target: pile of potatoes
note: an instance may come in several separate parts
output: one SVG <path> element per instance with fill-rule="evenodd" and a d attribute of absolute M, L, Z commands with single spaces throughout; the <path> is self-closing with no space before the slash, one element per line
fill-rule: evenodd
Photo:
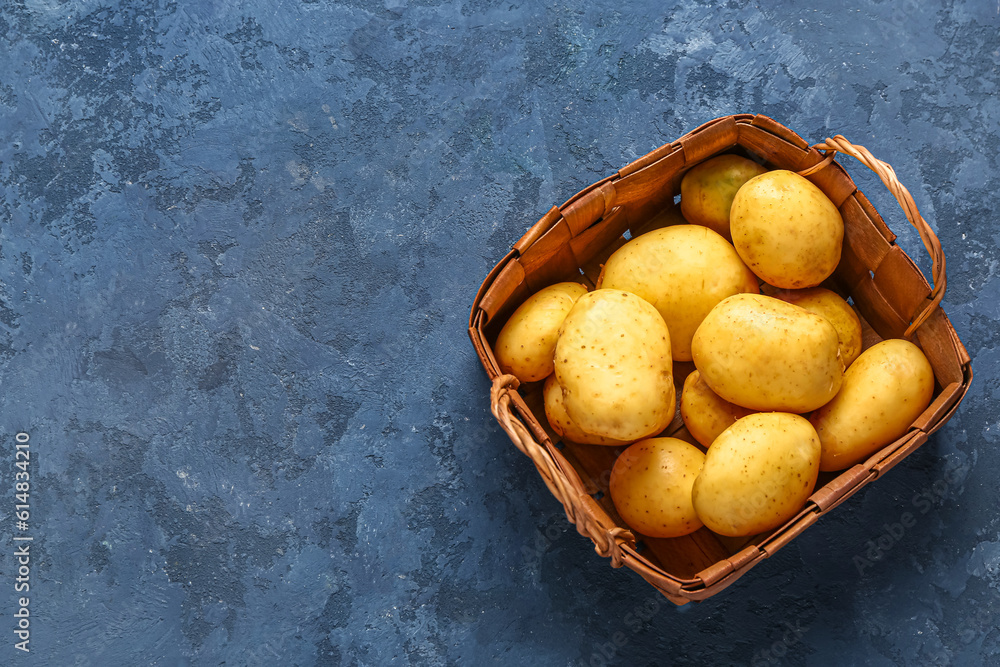
<path fill-rule="evenodd" d="M 839 263 L 845 228 L 839 211 L 819 188 L 795 172 L 769 169 L 742 156 L 727 154 L 707 160 L 686 172 L 681 185 L 681 212 L 687 223 L 657 229 L 629 240 L 609 257 L 593 292 L 578 283 L 561 283 L 539 290 L 520 306 L 501 329 L 494 349 L 500 368 L 523 382 L 543 381 L 545 414 L 554 432 L 575 443 L 625 447 L 611 470 L 610 495 L 619 515 L 634 531 L 652 537 L 679 537 L 704 527 L 724 536 L 750 536 L 777 528 L 799 513 L 813 491 L 820 471 L 843 471 L 902 435 L 931 402 L 934 388 L 933 369 L 917 345 L 902 339 L 884 340 L 862 351 L 862 326 L 852 306 L 836 293 L 821 286 Z M 673 375 L 675 361 L 691 361 L 696 369 L 685 378 L 679 401 L 681 416 L 696 445 L 678 438 L 657 436 L 673 421 L 678 403 Z"/>

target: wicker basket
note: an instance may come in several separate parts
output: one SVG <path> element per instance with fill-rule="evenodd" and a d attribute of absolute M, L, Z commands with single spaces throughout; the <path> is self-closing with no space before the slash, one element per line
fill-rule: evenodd
<path fill-rule="evenodd" d="M 916 449 L 954 413 L 972 381 L 971 360 L 939 304 L 945 288 L 945 260 L 937 239 L 888 165 L 839 136 L 812 147 L 795 133 L 766 116 L 743 114 L 716 119 L 653 151 L 548 211 L 515 245 L 487 276 L 473 303 L 468 332 L 492 385 L 491 404 L 494 415 L 517 447 L 529 457 L 580 533 L 593 541 L 598 554 L 610 558 L 613 567 L 629 566 L 676 604 L 706 599 L 723 589 Z M 839 473 L 823 473 L 805 507 L 782 527 L 751 538 L 726 538 L 703 528 L 683 538 L 654 539 L 632 533 L 617 514 L 608 494 L 609 471 L 621 449 L 561 442 L 545 421 L 540 382 L 519 386 L 516 379 L 500 371 L 491 347 L 504 321 L 532 293 L 557 281 L 576 280 L 593 285 L 603 262 L 629 238 L 658 227 L 681 222 L 676 204 L 681 178 L 687 169 L 710 157 L 730 151 L 763 160 L 770 167 L 799 171 L 823 190 L 840 209 L 846 226 L 841 263 L 824 285 L 851 299 L 863 321 L 866 347 L 884 338 L 910 338 L 922 348 L 935 371 L 934 400 L 904 436 L 883 448 L 866 461 Z M 894 243 L 895 236 L 833 156 L 838 151 L 854 156 L 877 173 L 902 206 L 908 220 L 917 228 L 933 263 L 933 290 L 908 255 Z M 679 414 L 664 433 L 694 442 L 682 424 Z M 678 393 L 692 364 L 676 362 L 674 372 Z"/>

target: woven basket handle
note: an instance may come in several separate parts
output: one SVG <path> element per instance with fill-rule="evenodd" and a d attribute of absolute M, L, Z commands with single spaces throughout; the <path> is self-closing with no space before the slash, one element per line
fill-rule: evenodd
<path fill-rule="evenodd" d="M 905 186 L 900 183 L 892 167 L 888 164 L 874 157 L 865 147 L 851 143 L 841 135 L 837 135 L 813 146 L 818 150 L 824 151 L 825 159 L 812 167 L 799 173 L 804 176 L 826 167 L 838 151 L 850 155 L 875 172 L 897 200 L 902 208 L 907 219 L 920 235 L 922 241 L 932 260 L 933 287 L 924 307 L 905 331 L 904 337 L 909 339 L 913 334 L 934 311 L 942 300 L 946 287 L 946 267 L 945 258 L 939 239 L 919 212 L 912 196 Z"/>
<path fill-rule="evenodd" d="M 634 543 L 635 539 L 631 532 L 620 527 L 604 528 L 583 504 L 581 498 L 587 494 L 578 481 L 574 483 L 558 466 L 546 449 L 535 440 L 527 426 L 516 416 L 511 405 L 511 394 L 520 384 L 514 375 L 499 375 L 493 382 L 491 390 L 491 410 L 496 419 L 518 449 L 532 460 L 552 494 L 562 504 L 570 522 L 574 523 L 581 534 L 592 539 L 597 553 L 604 557 L 610 557 L 612 566 L 616 568 L 622 566 L 624 557 L 617 538 L 629 543 Z"/>

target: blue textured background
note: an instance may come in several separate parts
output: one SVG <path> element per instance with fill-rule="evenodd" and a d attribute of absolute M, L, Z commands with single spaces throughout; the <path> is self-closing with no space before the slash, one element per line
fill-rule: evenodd
<path fill-rule="evenodd" d="M 567 2 L 553 8 L 524 0 L 281 0 L 217 1 L 15 0 L 0 8 L 0 432 L 9 464 L 0 464 L 0 663 L 57 665 L 714 664 L 986 664 L 1000 660 L 1000 503 L 997 400 L 1000 206 L 1000 5 L 995 0 L 931 2 L 864 0 L 842 10 L 817 2 Z M 943 241 L 950 262 L 946 310 L 974 359 L 976 381 L 957 415 L 917 453 L 710 602 L 675 609 L 630 570 L 615 571 L 569 526 L 527 459 L 516 451 L 488 413 L 487 382 L 464 331 L 471 301 L 486 273 L 536 219 L 583 187 L 711 118 L 737 112 L 767 113 L 814 142 L 840 132 L 892 164 Z M 32 451 L 31 655 L 14 650 L 13 447 L 17 431 L 30 432 Z M 847 165 L 913 256 L 922 256 L 921 245 L 877 180 Z M 890 528 L 908 511 L 916 518 L 901 536 Z"/>

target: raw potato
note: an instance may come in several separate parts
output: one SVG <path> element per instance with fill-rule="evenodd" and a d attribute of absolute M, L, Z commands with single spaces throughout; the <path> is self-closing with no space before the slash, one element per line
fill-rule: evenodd
<path fill-rule="evenodd" d="M 719 534 L 733 537 L 755 535 L 781 526 L 801 510 L 816 485 L 820 459 L 820 440 L 811 424 L 801 416 L 776 412 L 755 414 L 742 418 L 719 435 L 707 453 L 703 468 L 693 487 L 693 503 L 699 517 L 709 529 Z"/>
<path fill-rule="evenodd" d="M 554 370 L 554 351 L 559 327 L 579 297 L 587 293 L 587 288 L 578 283 L 564 282 L 544 288 L 531 296 L 514 312 L 499 333 L 495 347 L 496 359 L 502 371 L 514 375 L 521 382 L 531 382 L 546 379 Z"/>
<path fill-rule="evenodd" d="M 680 439 L 665 437 L 642 440 L 630 446 L 617 459 L 611 472 L 609 492 L 616 509 L 629 528 L 647 536 L 665 538 L 687 535 L 703 526 L 692 504 L 692 487 L 702 468 L 706 457 L 698 448 Z"/>
<path fill-rule="evenodd" d="M 695 370 L 688 375 L 683 386 L 680 402 L 680 410 L 684 424 L 693 437 L 707 449 L 720 434 L 739 419 L 752 413 L 752 411 L 724 400 L 720 397 L 704 382 L 699 371 Z"/>
<path fill-rule="evenodd" d="M 717 303 L 731 295 L 744 292 L 758 293 L 758 279 L 743 263 L 732 246 L 716 232 L 700 225 L 677 225 L 649 232 L 633 239 L 612 254 L 605 264 L 599 284 L 602 288 L 625 290 L 638 295 L 656 307 L 670 331 L 673 360 L 691 361 L 691 339 L 702 320 Z"/>
<path fill-rule="evenodd" d="M 587 444 L 614 446 L 621 446 L 629 443 L 588 433 L 579 427 L 569 416 L 565 409 L 562 397 L 562 390 L 557 381 L 554 374 L 546 380 L 543 389 L 544 410 L 548 421 L 552 429 L 561 437 L 572 442 Z"/>
<path fill-rule="evenodd" d="M 803 413 L 819 408 L 835 396 L 843 381 L 843 367 L 839 357 L 837 331 L 827 320 L 800 307 L 766 295 L 740 294 L 721 301 L 702 322 L 693 339 L 694 364 L 709 387 L 724 400 L 752 410 Z"/>
<path fill-rule="evenodd" d="M 681 182 L 681 211 L 686 220 L 693 224 L 705 226 L 714 230 L 727 240 L 731 242 L 730 223 L 730 211 L 735 194 L 746 181 L 767 171 L 765 167 L 746 158 L 733 154 L 724 154 L 707 160 L 686 171 Z"/>
<path fill-rule="evenodd" d="M 676 393 L 673 382 L 670 337 L 667 326 L 654 307 L 636 295 L 619 290 L 599 289 L 582 296 L 567 316 L 560 330 L 555 357 L 555 374 L 563 393 L 563 403 L 571 420 L 588 433 L 617 440 L 634 441 L 657 434 L 670 424 L 676 409 Z"/>
<path fill-rule="evenodd" d="M 764 290 L 767 294 L 801 307 L 828 320 L 837 331 L 841 358 L 846 368 L 850 366 L 861 352 L 863 341 L 862 327 L 858 316 L 850 304 L 833 291 L 820 287 L 797 290 L 787 290 L 777 289 L 772 292 Z"/>
<path fill-rule="evenodd" d="M 780 288 L 795 289 L 816 286 L 833 273 L 840 261 L 844 232 L 844 223 L 839 211 L 826 195 L 806 178 L 788 170 L 774 170 L 751 179 L 736 193 L 731 210 L 731 228 L 733 243 L 738 253 L 754 273 L 768 283 Z"/>
<path fill-rule="evenodd" d="M 901 339 L 889 339 L 876 344 L 862 353 L 846 373 L 842 389 L 833 400 L 811 415 L 810 420 L 818 432 L 822 445 L 821 471 L 842 470 L 862 461 L 875 452 L 905 434 L 909 427 L 931 402 L 934 389 L 933 369 L 923 353 L 914 343 Z"/>

